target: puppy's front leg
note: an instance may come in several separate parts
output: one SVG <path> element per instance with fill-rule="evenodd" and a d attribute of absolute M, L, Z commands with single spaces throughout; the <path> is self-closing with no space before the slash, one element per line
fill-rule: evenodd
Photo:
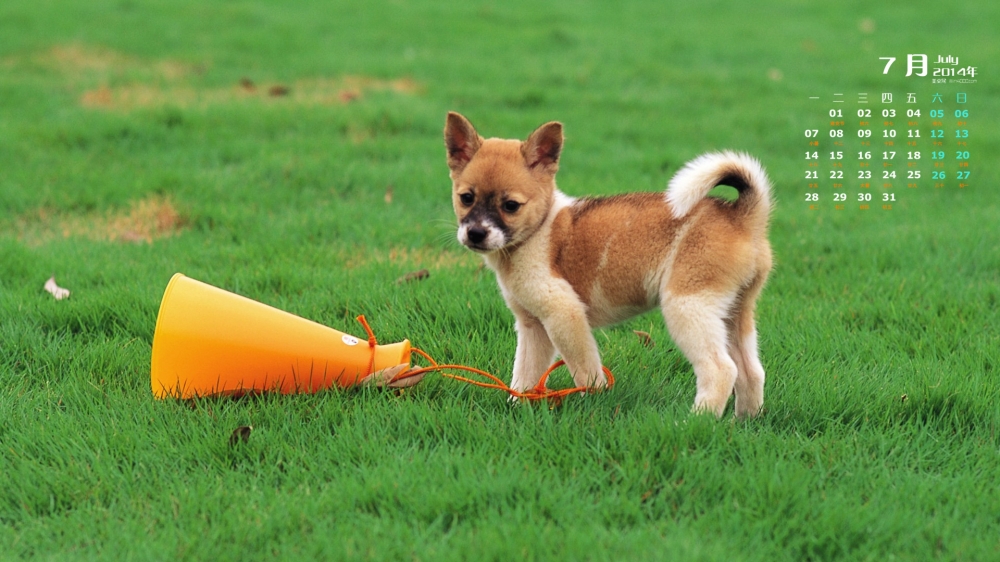
<path fill-rule="evenodd" d="M 511 384 L 512 389 L 521 392 L 526 391 L 536 386 L 541 376 L 553 361 L 555 349 L 543 325 L 538 319 L 523 311 L 516 311 L 517 345 Z"/>
<path fill-rule="evenodd" d="M 544 321 L 547 333 L 569 369 L 577 386 L 600 389 L 607 386 L 607 379 L 603 371 L 598 348 L 582 305 L 578 300 L 576 306 L 562 306 L 551 313 Z"/>

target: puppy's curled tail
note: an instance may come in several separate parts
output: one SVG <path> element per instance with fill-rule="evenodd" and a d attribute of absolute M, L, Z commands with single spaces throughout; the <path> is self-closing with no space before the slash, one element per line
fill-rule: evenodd
<path fill-rule="evenodd" d="M 742 152 L 723 151 L 714 153 L 706 153 L 689 162 L 675 174 L 669 183 L 665 198 L 671 206 L 674 218 L 679 219 L 685 216 L 707 195 L 710 190 L 719 185 L 728 185 L 737 189 L 739 195 L 733 206 L 737 211 L 748 216 L 752 224 L 766 225 L 771 210 L 770 183 L 762 165 L 754 158 Z"/>

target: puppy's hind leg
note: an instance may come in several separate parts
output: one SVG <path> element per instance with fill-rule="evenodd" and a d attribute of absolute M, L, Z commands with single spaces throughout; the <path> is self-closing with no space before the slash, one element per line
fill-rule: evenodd
<path fill-rule="evenodd" d="M 738 368 L 738 373 L 734 388 L 735 392 L 735 415 L 740 418 L 753 417 L 757 416 L 763 405 L 765 373 L 758 356 L 757 335 L 753 318 L 738 319 L 730 334 L 730 353 Z"/>
<path fill-rule="evenodd" d="M 744 290 L 735 304 L 732 318 L 727 324 L 729 331 L 729 351 L 737 366 L 738 372 L 735 387 L 735 416 L 740 417 L 755 417 L 760 411 L 763 404 L 765 373 L 759 358 L 754 315 L 755 301 L 763 285 L 763 277 Z"/>
<path fill-rule="evenodd" d="M 674 341 L 693 366 L 697 381 L 697 389 L 693 410 L 710 412 L 721 418 L 732 392 L 737 378 L 737 367 L 727 348 L 728 339 L 725 319 L 732 302 L 732 297 L 704 294 L 676 296 L 664 291 L 662 297 L 662 311 L 669 331 Z"/>

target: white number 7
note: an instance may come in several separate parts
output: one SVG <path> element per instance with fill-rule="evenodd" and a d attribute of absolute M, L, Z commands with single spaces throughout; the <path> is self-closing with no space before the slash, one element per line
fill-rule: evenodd
<path fill-rule="evenodd" d="M 879 60 L 885 60 L 889 61 L 887 62 L 883 71 L 883 75 L 888 74 L 890 68 L 896 59 L 896 57 L 879 57 Z"/>

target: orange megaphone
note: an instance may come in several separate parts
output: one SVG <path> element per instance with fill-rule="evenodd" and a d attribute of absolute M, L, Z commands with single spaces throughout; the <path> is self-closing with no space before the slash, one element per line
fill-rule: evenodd
<path fill-rule="evenodd" d="M 249 391 L 314 392 L 336 384 L 343 387 L 365 384 L 409 386 L 419 381 L 417 376 L 392 383 L 394 376 L 410 369 L 411 349 L 409 341 L 385 345 L 371 345 L 367 341 L 192 279 L 177 272 L 170 280 L 161 302 L 152 345 L 151 376 L 152 392 L 156 398 L 181 398 L 225 394 L 238 394 Z"/>

